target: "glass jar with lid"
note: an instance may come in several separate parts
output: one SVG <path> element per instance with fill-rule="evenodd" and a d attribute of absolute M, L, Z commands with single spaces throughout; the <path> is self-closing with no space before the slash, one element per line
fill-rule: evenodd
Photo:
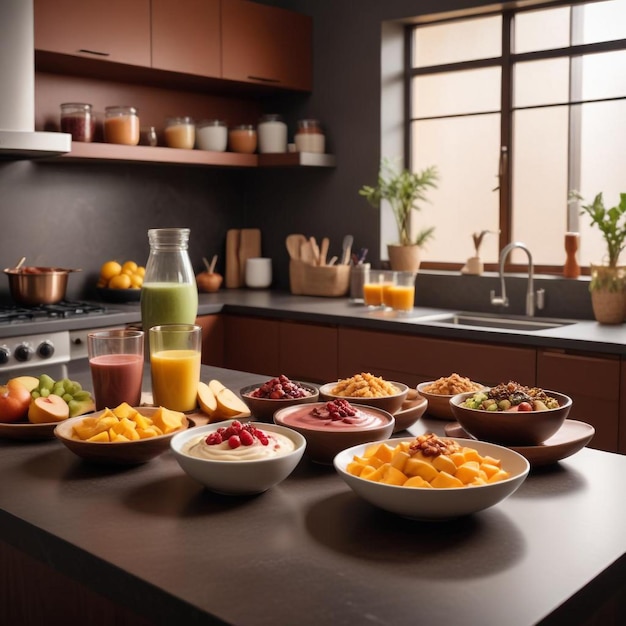
<path fill-rule="evenodd" d="M 95 119 L 92 109 L 92 105 L 87 103 L 64 103 L 60 105 L 61 111 L 60 122 L 61 132 L 68 133 L 72 135 L 72 141 L 83 142 L 92 142 L 95 134 Z"/>
<path fill-rule="evenodd" d="M 193 149 L 195 144 L 195 124 L 191 117 L 185 116 L 181 117 L 166 118 L 165 133 L 165 142 L 167 146 L 171 148 L 188 149 Z"/>
<path fill-rule="evenodd" d="M 258 145 L 260 153 L 283 153 L 287 152 L 287 126 L 280 115 L 276 114 L 268 114 L 261 117 L 258 126 Z"/>
<path fill-rule="evenodd" d="M 298 120 L 298 125 L 294 140 L 297 152 L 301 152 L 324 153 L 325 149 L 325 136 L 318 120 L 312 119 Z"/>
<path fill-rule="evenodd" d="M 141 292 L 141 316 L 143 329 L 147 333 L 152 326 L 168 324 L 195 324 L 198 307 L 198 293 L 194 273 L 188 253 L 188 244 L 190 233 L 189 228 L 161 228 L 148 230 L 150 250 Z"/>
<path fill-rule="evenodd" d="M 215 119 L 213 120 L 203 120 L 197 124 L 196 135 L 197 147 L 202 150 L 222 152 L 226 150 L 228 141 L 228 131 L 225 121 Z"/>
<path fill-rule="evenodd" d="M 257 130 L 253 125 L 245 124 L 232 127 L 229 131 L 229 147 L 232 152 L 251 154 L 255 152 L 257 148 Z"/>
<path fill-rule="evenodd" d="M 128 145 L 138 145 L 140 137 L 140 127 L 138 114 L 138 110 L 132 106 L 110 106 L 105 108 L 104 133 L 105 141 L 109 143 Z"/>

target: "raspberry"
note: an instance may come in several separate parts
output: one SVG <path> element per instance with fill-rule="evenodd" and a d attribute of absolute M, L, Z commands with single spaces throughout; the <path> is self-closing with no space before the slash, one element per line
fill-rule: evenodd
<path fill-rule="evenodd" d="M 207 445 L 216 445 L 221 444 L 223 440 L 221 434 L 218 429 L 218 431 L 214 432 L 207 436 L 206 441 Z"/>
<path fill-rule="evenodd" d="M 228 443 L 231 449 L 235 449 L 239 447 L 242 443 L 240 437 L 237 435 L 231 435 L 228 440 Z"/>
<path fill-rule="evenodd" d="M 248 446 L 253 444 L 254 442 L 254 437 L 252 433 L 248 430 L 246 429 L 247 430 L 242 430 L 240 434 L 239 433 L 239 438 L 242 445 Z"/>

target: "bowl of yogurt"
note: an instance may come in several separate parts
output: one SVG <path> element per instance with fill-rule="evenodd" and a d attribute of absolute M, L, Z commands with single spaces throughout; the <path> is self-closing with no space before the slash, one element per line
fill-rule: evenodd
<path fill-rule="evenodd" d="M 192 428 L 178 434 L 187 436 L 180 437 L 176 435 L 170 440 L 170 447 L 178 463 L 185 473 L 213 492 L 231 495 L 245 495 L 262 493 L 287 478 L 302 458 L 306 445 L 306 440 L 301 434 L 289 428 L 274 424 L 261 424 L 254 422 L 242 423 L 236 419 Z"/>
<path fill-rule="evenodd" d="M 274 415 L 275 424 L 294 430 L 304 436 L 307 443 L 305 454 L 314 462 L 325 464 L 332 464 L 335 455 L 346 448 L 368 442 L 383 440 L 389 438 L 394 430 L 395 422 L 394 416 L 385 410 L 365 405 L 353 404 L 344 399 L 339 398 L 329 401 L 295 405 L 278 410 Z"/>

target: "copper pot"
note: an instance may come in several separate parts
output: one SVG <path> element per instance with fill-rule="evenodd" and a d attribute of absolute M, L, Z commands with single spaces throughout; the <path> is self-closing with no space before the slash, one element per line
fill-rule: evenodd
<path fill-rule="evenodd" d="M 15 302 L 23 305 L 32 306 L 57 303 L 65 298 L 68 278 L 69 273 L 81 270 L 50 267 L 43 267 L 27 266 L 18 268 L 8 268 L 3 271 L 8 277 L 11 296 Z"/>

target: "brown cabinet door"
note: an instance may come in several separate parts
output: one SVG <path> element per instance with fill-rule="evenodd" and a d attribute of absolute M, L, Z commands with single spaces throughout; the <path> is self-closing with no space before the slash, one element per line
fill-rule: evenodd
<path fill-rule="evenodd" d="M 537 350 L 537 385 L 543 389 L 558 391 L 569 395 L 573 400 L 573 405 L 570 411 L 569 418 L 589 423 L 595 428 L 596 432 L 589 446 L 615 452 L 618 448 L 619 399 L 620 383 L 620 362 L 618 357 L 572 353 L 556 350 Z"/>
<path fill-rule="evenodd" d="M 229 80 L 267 84 L 297 90 L 308 91 L 312 90 L 312 18 L 280 8 L 263 5 L 245 0 L 222 0 L 222 77 Z"/>
<path fill-rule="evenodd" d="M 323 383 L 337 381 L 337 327 L 292 322 L 281 322 L 279 335 L 280 373 L 287 375 L 289 378 L 306 382 Z"/>
<path fill-rule="evenodd" d="M 221 77 L 220 0 L 152 0 L 152 68 L 208 77 Z"/>
<path fill-rule="evenodd" d="M 400 335 L 366 330 L 340 328 L 338 346 L 339 377 L 349 377 L 357 373 L 368 372 L 390 380 L 415 386 L 419 383 L 458 373 L 475 381 L 490 385 L 510 380 L 514 380 L 523 384 L 534 384 L 536 377 L 536 355 L 534 349 L 509 346 L 488 345 L 469 342 Z"/>
<path fill-rule="evenodd" d="M 225 347 L 224 363 L 226 368 L 270 376 L 280 375 L 279 352 L 279 321 L 269 319 L 224 315 Z"/>
<path fill-rule="evenodd" d="M 223 318 L 219 315 L 205 315 L 197 318 L 196 323 L 202 327 L 202 363 L 208 365 L 219 367 L 224 367 L 224 323 Z"/>
<path fill-rule="evenodd" d="M 150 0 L 55 0 L 34 0 L 35 34 L 35 49 L 120 63 L 150 67 Z"/>

